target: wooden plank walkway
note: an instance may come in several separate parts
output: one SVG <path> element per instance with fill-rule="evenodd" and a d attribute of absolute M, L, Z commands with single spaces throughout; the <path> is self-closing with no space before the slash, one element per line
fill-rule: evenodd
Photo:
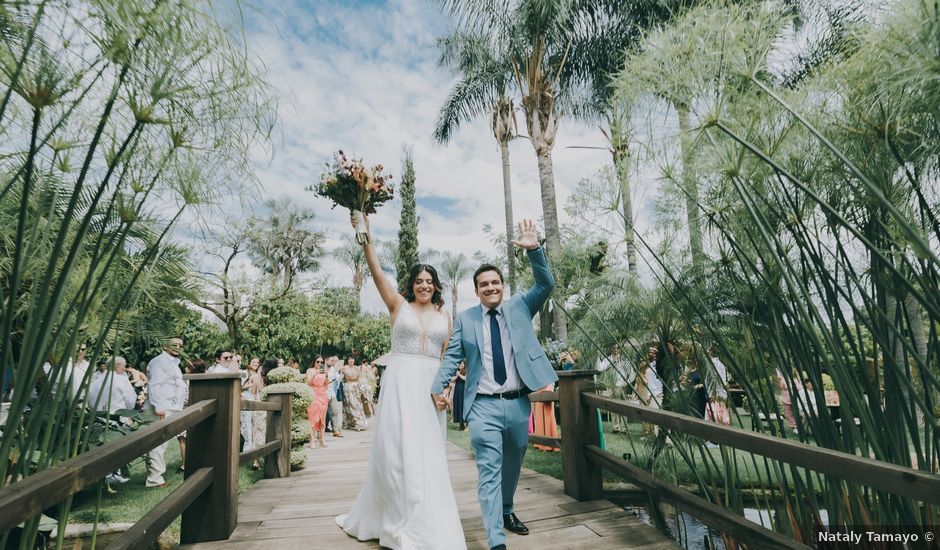
<path fill-rule="evenodd" d="M 238 525 L 230 540 L 180 546 L 181 550 L 251 550 L 291 548 L 379 549 L 377 542 L 361 543 L 346 535 L 334 522 L 334 517 L 349 510 L 365 477 L 371 433 L 346 431 L 342 439 L 328 437 L 328 448 L 307 450 L 308 460 L 306 468 L 286 478 L 260 481 L 239 497 Z M 565 495 L 561 481 L 524 468 L 516 495 L 516 512 L 532 531 L 529 536 L 518 536 L 507 532 L 507 546 L 512 549 L 561 548 L 628 548 L 659 550 L 679 548 L 674 542 L 606 500 L 579 502 Z M 476 493 L 477 473 L 472 454 L 452 444 L 448 444 L 449 469 L 469 550 L 486 550 L 487 544 Z"/>

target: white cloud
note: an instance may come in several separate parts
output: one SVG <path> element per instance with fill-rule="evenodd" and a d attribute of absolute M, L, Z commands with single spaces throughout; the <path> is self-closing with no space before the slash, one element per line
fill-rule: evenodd
<path fill-rule="evenodd" d="M 430 138 L 434 121 L 454 77 L 436 65 L 435 38 L 445 33 L 447 23 L 434 7 L 421 0 L 391 0 L 387 2 L 297 1 L 265 5 L 248 16 L 246 38 L 249 49 L 267 69 L 267 78 L 279 99 L 279 121 L 273 155 L 259 153 L 258 172 L 266 198 L 288 196 L 294 203 L 315 209 L 318 223 L 334 238 L 351 231 L 346 211 L 330 209 L 329 202 L 303 189 L 318 180 L 324 164 L 336 148 L 345 148 L 371 162 L 383 162 L 399 180 L 402 145 L 414 147 L 419 206 L 423 200 L 449 199 L 452 206 L 440 211 L 419 207 L 421 246 L 472 254 L 492 247 L 481 228 L 488 223 L 499 229 L 504 226 L 501 156 L 484 118 L 463 126 L 448 146 L 440 146 Z M 571 145 L 605 146 L 599 130 L 571 120 L 562 120 L 554 155 L 556 193 L 562 224 L 569 221 L 562 207 L 576 183 L 609 161 L 609 154 L 601 150 L 569 149 Z M 515 220 L 541 217 L 541 203 L 535 154 L 529 142 L 520 139 L 510 143 Z M 396 238 L 400 205 L 396 200 L 373 217 L 372 228 L 379 239 Z M 336 284 L 348 284 L 348 270 L 330 259 L 323 268 Z M 371 283 L 362 296 L 365 309 L 379 312 L 383 307 Z M 473 304 L 472 286 L 460 289 L 460 307 Z"/>

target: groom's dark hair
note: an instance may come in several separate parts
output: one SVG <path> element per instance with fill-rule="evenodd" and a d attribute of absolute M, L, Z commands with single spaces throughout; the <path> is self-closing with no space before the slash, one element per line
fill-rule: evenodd
<path fill-rule="evenodd" d="M 503 275 L 501 271 L 497 266 L 490 264 L 484 264 L 479 267 L 475 272 L 473 276 L 474 285 L 475 289 L 478 287 L 477 280 L 478 275 L 482 273 L 492 271 L 496 272 L 499 276 L 501 282 L 503 282 Z"/>

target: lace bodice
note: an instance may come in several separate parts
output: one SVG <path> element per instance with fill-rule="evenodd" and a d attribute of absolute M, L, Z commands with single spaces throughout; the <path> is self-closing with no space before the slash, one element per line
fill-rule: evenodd
<path fill-rule="evenodd" d="M 406 303 L 402 305 L 391 331 L 391 352 L 425 356 L 436 358 L 440 358 L 442 347 L 448 335 L 448 323 L 446 313 L 442 311 L 436 313 L 427 327 L 423 327 L 410 303 Z"/>

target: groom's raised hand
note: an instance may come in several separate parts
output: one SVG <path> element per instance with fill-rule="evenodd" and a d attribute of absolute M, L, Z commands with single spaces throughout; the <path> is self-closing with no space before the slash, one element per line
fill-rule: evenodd
<path fill-rule="evenodd" d="M 532 250 L 538 248 L 539 244 L 536 231 L 536 227 L 534 221 L 529 218 L 518 223 L 517 226 L 521 237 L 517 240 L 512 240 L 512 243 L 517 246 L 528 250 Z"/>

